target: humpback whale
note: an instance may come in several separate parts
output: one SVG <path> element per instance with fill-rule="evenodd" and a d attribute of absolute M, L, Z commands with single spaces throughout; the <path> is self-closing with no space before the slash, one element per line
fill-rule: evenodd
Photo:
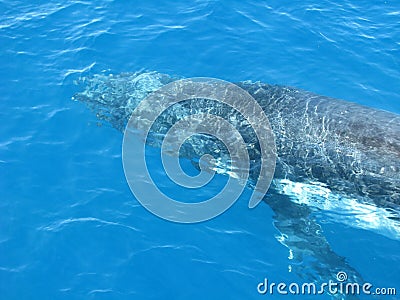
<path fill-rule="evenodd" d="M 235 83 L 250 94 L 260 105 L 268 118 L 275 137 L 277 159 L 272 189 L 263 199 L 275 213 L 275 226 L 282 233 L 278 240 L 289 249 L 294 260 L 301 261 L 304 256 L 312 257 L 318 265 L 315 269 L 316 274 L 309 270 L 301 269 L 302 274 L 309 272 L 309 277 L 319 280 L 331 278 L 337 271 L 345 270 L 354 281 L 362 281 L 361 276 L 339 255 L 332 250 L 322 233 L 321 227 L 312 216 L 312 207 L 298 201 L 298 185 L 306 187 L 308 198 L 313 198 L 313 192 L 326 198 L 333 194 L 336 200 L 350 199 L 350 209 L 356 208 L 353 203 L 365 204 L 369 207 L 382 209 L 387 212 L 388 220 L 394 221 L 392 238 L 400 238 L 399 226 L 400 198 L 400 116 L 394 113 L 375 109 L 354 103 L 319 95 L 292 87 L 268 84 L 259 82 L 244 81 Z M 132 113 L 141 101 L 151 93 L 180 78 L 160 73 L 139 71 L 135 73 L 101 74 L 80 78 L 77 83 L 83 85 L 84 89 L 73 96 L 73 100 L 84 102 L 96 115 L 98 119 L 106 121 L 119 131 L 123 131 Z M 244 117 L 230 107 L 209 99 L 193 99 L 168 108 L 151 127 L 152 136 L 145 141 L 152 146 L 161 147 L 162 138 L 171 126 L 183 116 L 201 112 L 205 112 L 233 120 L 234 125 L 245 141 L 251 162 L 249 181 L 249 186 L 254 186 L 257 176 L 260 171 L 260 147 L 256 136 Z M 214 149 L 225 149 L 218 140 L 208 135 L 190 137 L 180 149 L 179 156 L 193 160 L 194 165 L 198 167 L 198 158 Z M 224 169 L 230 160 L 225 151 L 211 151 L 222 164 L 214 167 Z M 301 264 L 297 264 L 297 268 L 301 268 Z M 148 107 L 149 111 L 155 107 Z"/>
<path fill-rule="evenodd" d="M 244 81 L 235 83 L 250 94 L 261 106 L 268 118 L 275 137 L 277 160 L 274 178 L 295 182 L 318 183 L 337 193 L 354 197 L 361 201 L 375 204 L 380 207 L 399 209 L 400 203 L 400 115 L 385 111 L 371 108 L 354 103 L 315 94 L 291 87 L 267 84 L 259 82 Z M 122 131 L 125 127 L 131 114 L 142 99 L 162 86 L 177 79 L 168 75 L 152 72 L 140 72 L 115 75 L 98 75 L 83 80 L 87 89 L 75 95 L 74 99 L 84 102 L 95 112 L 98 118 L 108 121 L 114 127 Z M 243 117 L 231 108 L 207 99 L 198 99 L 167 110 L 152 127 L 152 131 L 162 136 L 180 116 L 201 111 L 236 119 L 236 126 L 248 145 L 249 155 L 252 163 L 253 180 L 258 171 L 257 159 L 260 154 L 256 138 Z M 194 138 L 182 151 L 181 155 L 188 158 L 197 157 L 208 150 L 211 144 L 218 144 L 217 140 L 203 135 L 200 142 Z M 157 145 L 157 138 L 152 141 Z M 219 156 L 225 156 L 222 151 Z"/>

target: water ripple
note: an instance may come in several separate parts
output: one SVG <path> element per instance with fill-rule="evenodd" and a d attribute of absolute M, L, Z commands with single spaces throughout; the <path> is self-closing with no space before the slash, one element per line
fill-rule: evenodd
<path fill-rule="evenodd" d="M 48 231 L 57 232 L 63 230 L 65 226 L 66 227 L 72 225 L 76 225 L 80 223 L 96 223 L 102 225 L 111 226 L 115 226 L 129 229 L 130 230 L 137 232 L 142 231 L 134 227 L 122 224 L 115 222 L 106 221 L 101 219 L 90 217 L 84 217 L 82 218 L 73 218 L 61 220 L 53 223 L 50 225 L 38 227 L 37 230 Z"/>

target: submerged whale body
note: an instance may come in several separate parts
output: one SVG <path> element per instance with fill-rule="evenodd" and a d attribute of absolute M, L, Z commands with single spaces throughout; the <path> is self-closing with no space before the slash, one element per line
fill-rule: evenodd
<path fill-rule="evenodd" d="M 351 226 L 375 231 L 390 238 L 400 239 L 400 116 L 389 112 L 373 109 L 353 103 L 322 96 L 290 87 L 245 81 L 236 84 L 248 92 L 260 105 L 269 119 L 270 125 L 275 136 L 277 159 L 272 189 L 263 199 L 275 213 L 274 226 L 280 233 L 276 239 L 289 249 L 288 268 L 311 281 L 324 282 L 334 279 L 338 271 L 346 271 L 350 282 L 363 282 L 362 277 L 344 258 L 333 251 L 314 215 L 313 198 L 319 211 L 321 204 L 334 214 L 334 222 L 340 221 Z M 73 99 L 84 102 L 100 119 L 107 122 L 120 131 L 124 130 L 132 113 L 140 102 L 151 93 L 178 78 L 155 72 L 140 72 L 115 75 L 100 74 L 82 78 L 78 83 L 84 84 L 84 90 L 74 95 Z M 160 148 L 164 136 L 174 123 L 187 115 L 205 112 L 219 116 L 230 121 L 243 138 L 250 158 L 249 185 L 253 187 L 260 171 L 260 148 L 257 137 L 246 119 L 230 107 L 213 100 L 195 98 L 175 105 L 165 110 L 153 124 L 146 143 Z M 224 145 L 216 138 L 203 134 L 190 137 L 181 146 L 179 156 L 192 160 L 195 167 L 202 154 L 212 154 L 220 163 L 216 168 L 229 168 L 229 156 Z M 138 122 L 146 122 L 146 110 L 156 109 L 155 103 L 145 108 Z M 307 268 L 303 261 L 312 262 L 316 268 Z"/>
<path fill-rule="evenodd" d="M 268 118 L 275 137 L 277 156 L 277 163 L 274 178 L 295 182 L 318 183 L 332 191 L 383 207 L 400 208 L 400 115 L 363 106 L 353 103 L 318 95 L 291 87 L 245 81 L 236 84 L 248 92 L 261 106 Z M 141 72 L 116 75 L 97 75 L 81 80 L 86 86 L 84 91 L 75 95 L 73 99 L 85 102 L 96 114 L 98 118 L 108 121 L 113 127 L 123 131 L 131 114 L 140 101 L 152 92 L 178 78 L 154 72 Z M 212 113 L 235 121 L 233 125 L 238 129 L 246 143 L 252 165 L 250 179 L 255 179 L 259 168 L 258 160 L 260 154 L 257 138 L 244 117 L 230 107 L 209 99 L 193 99 L 167 109 L 152 127 L 154 138 L 149 141 L 158 147 L 163 136 L 174 123 L 183 116 L 200 112 Z M 198 157 L 216 148 L 221 149 L 225 148 L 214 137 L 204 136 L 190 138 L 179 154 L 188 158 Z M 218 154 L 220 161 L 228 161 L 229 157 L 223 151 Z"/>

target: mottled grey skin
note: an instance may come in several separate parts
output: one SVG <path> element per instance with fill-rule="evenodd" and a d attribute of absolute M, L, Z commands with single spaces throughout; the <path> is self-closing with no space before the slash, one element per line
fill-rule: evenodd
<path fill-rule="evenodd" d="M 380 206 L 391 206 L 398 207 L 400 203 L 400 116 L 396 114 L 363 106 L 353 103 L 318 95 L 293 88 L 257 83 L 239 83 L 239 85 L 251 94 L 263 108 L 269 119 L 271 126 L 276 137 L 277 151 L 279 160 L 275 176 L 280 178 L 289 177 L 295 182 L 303 179 L 314 180 L 325 183 L 333 190 L 366 200 L 371 200 Z"/>

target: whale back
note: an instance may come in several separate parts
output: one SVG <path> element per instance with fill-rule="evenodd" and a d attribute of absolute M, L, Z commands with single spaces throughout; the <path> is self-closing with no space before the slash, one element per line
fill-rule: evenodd
<path fill-rule="evenodd" d="M 393 113 L 364 106 L 354 103 L 315 94 L 290 87 L 271 85 L 260 83 L 243 82 L 238 85 L 246 90 L 260 103 L 268 117 L 276 139 L 277 151 L 280 162 L 277 167 L 277 177 L 289 177 L 295 180 L 302 178 L 319 181 L 325 183 L 333 190 L 342 191 L 348 195 L 360 195 L 369 199 L 382 206 L 400 205 L 400 116 Z"/>

